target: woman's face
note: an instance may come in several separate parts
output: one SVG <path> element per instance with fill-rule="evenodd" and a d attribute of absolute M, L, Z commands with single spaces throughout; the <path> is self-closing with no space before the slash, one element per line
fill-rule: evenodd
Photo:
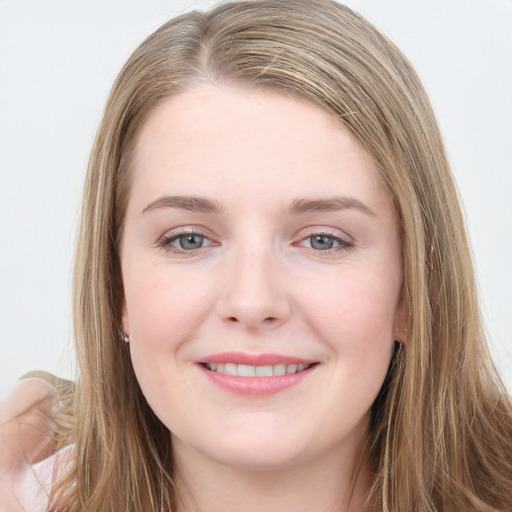
<path fill-rule="evenodd" d="M 172 431 L 175 453 L 190 453 L 235 467 L 254 468 L 283 467 L 329 455 L 353 453 L 364 432 L 370 408 L 384 380 L 402 318 L 399 302 L 401 271 L 397 216 L 374 163 L 335 119 L 309 103 L 273 92 L 204 84 L 165 101 L 151 115 L 138 137 L 133 160 L 133 177 L 126 216 L 121 256 L 124 289 L 123 324 L 131 339 L 130 348 L 135 372 L 147 401 L 164 424 Z"/>

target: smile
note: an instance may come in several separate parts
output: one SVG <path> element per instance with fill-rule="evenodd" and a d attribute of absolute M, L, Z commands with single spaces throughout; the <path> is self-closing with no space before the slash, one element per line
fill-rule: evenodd
<path fill-rule="evenodd" d="M 228 392 L 255 398 L 269 396 L 297 386 L 311 375 L 315 373 L 319 365 L 318 362 L 291 356 L 275 354 L 263 354 L 255 355 L 233 352 L 209 356 L 202 360 L 198 361 L 196 366 L 207 379 L 218 388 Z"/>
<path fill-rule="evenodd" d="M 246 364 L 224 363 L 205 363 L 205 367 L 210 371 L 222 374 L 243 377 L 268 377 L 288 375 L 298 373 L 303 371 L 311 366 L 311 364 L 282 364 L 255 366 Z"/>

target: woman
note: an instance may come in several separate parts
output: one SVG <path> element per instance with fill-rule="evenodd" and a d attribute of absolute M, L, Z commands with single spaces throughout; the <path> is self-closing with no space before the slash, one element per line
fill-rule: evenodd
<path fill-rule="evenodd" d="M 325 1 L 227 3 L 208 13 L 188 13 L 164 25 L 138 48 L 116 79 L 90 159 L 75 272 L 75 334 L 81 376 L 56 417 L 60 446 L 70 446 L 57 458 L 51 501 L 53 510 L 310 510 L 387 510 L 392 511 L 511 510 L 512 408 L 489 358 L 480 323 L 473 272 L 462 217 L 439 131 L 427 98 L 414 71 L 399 51 L 367 22 L 347 8 Z"/>

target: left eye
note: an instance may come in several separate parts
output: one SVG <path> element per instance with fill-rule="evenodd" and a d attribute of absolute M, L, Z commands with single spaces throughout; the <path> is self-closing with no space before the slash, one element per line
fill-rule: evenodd
<path fill-rule="evenodd" d="M 315 235 L 307 238 L 311 247 L 316 250 L 327 250 L 333 248 L 337 243 L 339 246 L 339 243 L 334 237 L 326 235 Z"/>
<path fill-rule="evenodd" d="M 352 245 L 352 243 L 341 238 L 333 235 L 325 234 L 316 234 L 306 238 L 301 241 L 298 245 L 310 248 L 316 251 L 327 251 L 332 249 L 336 250 L 337 249 L 350 248 Z"/>

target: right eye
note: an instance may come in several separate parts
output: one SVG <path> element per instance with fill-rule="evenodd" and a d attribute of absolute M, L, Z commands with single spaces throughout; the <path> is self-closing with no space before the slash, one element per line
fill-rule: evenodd
<path fill-rule="evenodd" d="M 191 233 L 186 235 L 182 235 L 174 239 L 173 242 L 182 249 L 187 251 L 201 248 L 203 246 L 204 236 L 193 233 Z"/>
<path fill-rule="evenodd" d="M 205 236 L 199 233 L 190 231 L 188 232 L 183 232 L 176 234 L 165 235 L 159 242 L 158 246 L 162 248 L 166 251 L 178 254 L 189 254 L 208 246 L 214 245 L 214 242 Z"/>

